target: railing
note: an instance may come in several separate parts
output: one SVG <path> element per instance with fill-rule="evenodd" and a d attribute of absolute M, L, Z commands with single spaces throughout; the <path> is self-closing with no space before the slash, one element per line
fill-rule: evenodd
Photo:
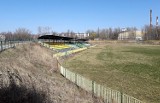
<path fill-rule="evenodd" d="M 135 98 L 130 96 L 118 91 L 110 89 L 110 88 L 103 86 L 99 84 L 94 81 L 88 79 L 80 75 L 69 70 L 65 68 L 59 64 L 58 65 L 58 66 L 60 70 L 61 75 L 62 75 L 66 78 L 74 83 L 78 86 L 89 92 L 93 94 L 93 96 L 101 97 L 104 101 L 106 103 L 145 103 Z"/>
<path fill-rule="evenodd" d="M 26 43 L 31 42 L 29 41 L 0 41 L 0 51 L 4 51 L 2 50 L 8 49 L 14 47 L 23 43 L 23 44 Z"/>

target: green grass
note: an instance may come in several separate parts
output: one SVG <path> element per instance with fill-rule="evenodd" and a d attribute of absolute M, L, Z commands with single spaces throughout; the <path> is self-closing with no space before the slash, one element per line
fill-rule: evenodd
<path fill-rule="evenodd" d="M 91 48 L 87 50 L 82 52 L 71 58 L 64 63 L 65 67 L 81 74 L 103 85 L 105 85 L 113 89 L 118 90 L 135 97 L 148 103 L 160 103 L 160 46 L 142 45 L 137 45 L 129 44 L 131 45 L 115 44 L 107 44 L 105 45 L 98 45 L 97 47 Z"/>

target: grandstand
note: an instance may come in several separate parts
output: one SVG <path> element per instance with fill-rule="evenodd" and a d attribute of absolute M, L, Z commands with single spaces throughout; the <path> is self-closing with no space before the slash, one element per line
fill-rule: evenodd
<path fill-rule="evenodd" d="M 81 48 L 85 48 L 90 46 L 91 45 L 87 43 L 88 39 L 77 39 L 69 37 L 58 36 L 52 35 L 45 35 L 41 36 L 38 38 L 41 44 L 42 42 L 43 44 L 43 45 L 52 49 L 58 52 L 66 52 L 72 50 L 78 49 Z"/>

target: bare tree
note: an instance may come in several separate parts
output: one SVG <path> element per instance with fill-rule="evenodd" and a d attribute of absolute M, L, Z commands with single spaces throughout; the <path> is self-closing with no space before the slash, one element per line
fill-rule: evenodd
<path fill-rule="evenodd" d="M 13 38 L 15 40 L 30 40 L 32 38 L 31 33 L 31 31 L 25 28 L 19 28 L 17 29 L 16 30 L 14 33 Z"/>
<path fill-rule="evenodd" d="M 7 40 L 13 40 L 13 33 L 11 32 L 1 32 L 0 35 L 5 35 L 5 40 L 9 41 Z"/>
<path fill-rule="evenodd" d="M 106 39 L 107 39 L 106 30 L 107 29 L 101 29 L 103 30 L 99 30 L 99 38 L 103 40 Z"/>
<path fill-rule="evenodd" d="M 112 38 L 113 40 L 117 40 L 118 38 L 118 36 L 121 31 L 122 30 L 118 27 L 119 28 L 115 28 L 112 35 L 113 35 Z"/>
<path fill-rule="evenodd" d="M 43 35 L 52 34 L 52 30 L 51 27 L 48 26 L 44 27 L 39 26 L 38 29 L 38 33 L 39 35 Z"/>
<path fill-rule="evenodd" d="M 89 34 L 89 39 L 93 39 L 98 38 L 102 40 L 106 39 L 111 40 L 109 39 L 113 40 L 117 40 L 118 39 L 118 35 L 121 31 L 120 28 L 113 28 L 115 29 L 111 28 L 107 28 L 105 29 L 98 29 L 98 31 L 90 30 L 89 30 L 85 33 L 89 33 L 90 35 Z"/>
<path fill-rule="evenodd" d="M 93 30 L 87 30 L 86 33 L 89 33 L 89 39 L 94 40 L 96 37 L 97 33 Z"/>
<path fill-rule="evenodd" d="M 159 27 L 153 26 L 152 25 L 152 30 L 149 25 L 145 25 L 142 29 L 142 30 L 144 33 L 145 34 L 144 37 L 145 40 L 160 40 L 160 36 Z"/>

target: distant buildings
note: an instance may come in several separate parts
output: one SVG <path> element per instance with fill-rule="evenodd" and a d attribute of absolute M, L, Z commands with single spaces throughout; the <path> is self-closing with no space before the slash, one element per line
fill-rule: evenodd
<path fill-rule="evenodd" d="M 89 33 L 75 33 L 76 36 L 81 39 L 84 38 L 85 38 L 89 37 Z"/>
<path fill-rule="evenodd" d="M 87 38 L 89 37 L 89 33 L 74 33 L 70 32 L 72 33 L 61 33 L 57 35 L 61 36 L 70 37 L 82 39 Z"/>
<path fill-rule="evenodd" d="M 143 40 L 144 38 L 144 33 L 141 31 L 121 31 L 123 32 L 119 33 L 118 38 L 118 40 Z"/>

